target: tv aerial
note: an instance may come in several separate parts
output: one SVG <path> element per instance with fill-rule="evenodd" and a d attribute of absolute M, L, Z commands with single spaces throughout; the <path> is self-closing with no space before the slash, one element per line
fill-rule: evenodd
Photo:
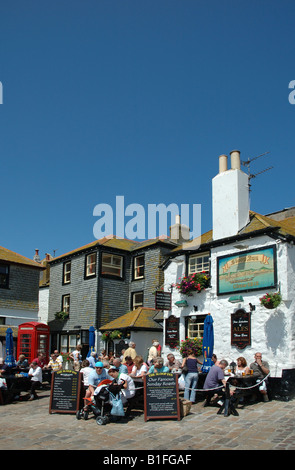
<path fill-rule="evenodd" d="M 251 186 L 250 184 L 250 180 L 263 173 L 273 168 L 273 166 L 267 168 L 257 173 L 253 174 L 250 171 L 250 167 L 251 163 L 261 157 L 269 154 L 271 152 L 267 151 L 269 152 L 265 152 L 257 156 L 252 158 L 247 158 L 249 159 L 245 161 L 241 161 L 241 164 L 246 167 L 247 167 L 249 182 L 249 187 Z"/>

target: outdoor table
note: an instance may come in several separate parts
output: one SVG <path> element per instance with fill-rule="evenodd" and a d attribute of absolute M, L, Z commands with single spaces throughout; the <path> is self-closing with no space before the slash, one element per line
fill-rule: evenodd
<path fill-rule="evenodd" d="M 230 394 L 230 385 L 234 385 L 240 388 L 238 395 L 239 397 L 244 396 L 250 392 L 246 390 L 249 387 L 251 387 L 256 383 L 257 377 L 250 375 L 240 376 L 242 375 L 232 375 L 227 378 L 225 389 L 225 393 L 224 402 L 220 409 L 218 410 L 217 414 L 222 414 L 224 411 L 224 416 L 228 416 L 232 414 L 236 416 L 240 416 L 236 409 L 236 406 L 238 402 L 237 400 L 233 400 Z"/>
<path fill-rule="evenodd" d="M 7 376 L 3 375 L 2 378 L 5 378 L 7 386 L 7 389 L 3 389 L 1 390 L 2 394 L 2 398 L 4 398 L 3 402 L 5 403 L 11 400 L 15 396 L 19 395 L 22 391 L 26 391 L 30 390 L 31 386 L 31 379 L 28 377 L 17 377 L 13 375 L 9 375 Z"/>

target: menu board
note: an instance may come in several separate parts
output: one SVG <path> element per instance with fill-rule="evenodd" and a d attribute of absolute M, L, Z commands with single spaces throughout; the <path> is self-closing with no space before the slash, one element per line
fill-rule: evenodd
<path fill-rule="evenodd" d="M 49 413 L 75 413 L 78 411 L 80 403 L 81 380 L 81 376 L 80 372 L 71 370 L 60 370 L 53 373 L 51 385 L 51 393 L 50 398 Z"/>
<path fill-rule="evenodd" d="M 178 375 L 171 373 L 151 373 L 144 376 L 144 413 L 145 421 L 152 419 L 161 419 L 172 418 L 180 420 L 179 394 L 178 391 Z"/>
<path fill-rule="evenodd" d="M 171 292 L 157 291 L 156 290 L 155 299 L 155 309 L 158 310 L 171 310 Z"/>

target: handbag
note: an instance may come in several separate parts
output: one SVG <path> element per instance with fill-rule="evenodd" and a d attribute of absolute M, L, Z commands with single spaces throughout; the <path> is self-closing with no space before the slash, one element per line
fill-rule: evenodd
<path fill-rule="evenodd" d="M 181 369 L 182 369 L 182 374 L 185 375 L 188 373 L 188 369 L 186 361 L 184 365 Z"/>
<path fill-rule="evenodd" d="M 111 415 L 118 416 L 125 416 L 124 408 L 123 407 L 123 403 L 121 399 L 120 395 L 114 395 L 110 392 L 112 407 L 111 411 Z"/>

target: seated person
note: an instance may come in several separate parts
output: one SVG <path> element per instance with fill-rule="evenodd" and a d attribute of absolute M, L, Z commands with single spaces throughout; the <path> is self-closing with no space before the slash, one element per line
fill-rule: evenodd
<path fill-rule="evenodd" d="M 134 365 L 133 358 L 132 360 L 131 356 L 127 356 L 125 357 L 125 361 L 124 365 L 126 365 L 128 372 L 129 375 L 132 371 L 132 369 Z"/>
<path fill-rule="evenodd" d="M 6 364 L 3 358 L 0 358 L 0 372 L 1 376 L 6 377 L 12 375 L 12 367 Z"/>
<path fill-rule="evenodd" d="M 122 391 L 121 389 L 122 397 L 122 402 L 126 404 L 127 400 L 135 396 L 135 385 L 133 380 L 129 375 L 122 373 L 119 376 L 119 370 L 115 366 L 111 366 L 108 372 L 109 376 L 114 380 L 115 380 L 115 385 L 117 382 L 117 385 L 122 386 Z"/>
<path fill-rule="evenodd" d="M 47 363 L 46 358 L 43 353 L 39 353 L 37 357 L 38 358 L 33 359 L 32 363 L 33 362 L 37 362 L 38 366 L 41 367 L 42 370 L 44 366 L 46 366 Z"/>
<path fill-rule="evenodd" d="M 126 364 L 122 364 L 121 359 L 119 358 L 114 358 L 113 361 L 113 365 L 117 368 L 118 368 L 120 373 L 128 374 L 128 369 Z"/>
<path fill-rule="evenodd" d="M 16 364 L 18 366 L 16 367 L 23 368 L 28 368 L 29 366 L 29 365 L 28 361 L 22 353 L 19 357 L 19 358 Z"/>
<path fill-rule="evenodd" d="M 167 361 L 165 364 L 165 366 L 169 368 L 169 371 L 178 370 L 181 368 L 181 364 L 180 361 L 176 360 L 174 355 L 171 353 L 167 355 Z"/>
<path fill-rule="evenodd" d="M 245 358 L 244 357 L 241 357 L 237 358 L 237 365 L 236 372 L 235 370 L 236 375 L 241 375 L 250 373 L 249 372 L 249 367 L 247 367 L 247 363 Z"/>
<path fill-rule="evenodd" d="M 148 372 L 148 374 L 153 373 L 170 372 L 169 368 L 165 366 L 164 367 L 164 362 L 163 358 L 159 357 L 157 358 L 156 358 L 154 363 L 150 368 Z"/>
<path fill-rule="evenodd" d="M 270 370 L 268 362 L 264 361 L 262 361 L 262 354 L 258 351 L 254 356 L 255 362 L 251 363 L 249 368 L 253 370 L 253 377 L 257 378 L 257 382 L 260 382 L 262 380 L 269 374 Z M 267 386 L 266 381 L 264 381 L 260 384 L 259 389 L 260 394 L 261 393 L 264 402 L 270 401 L 269 400 L 267 392 Z"/>
<path fill-rule="evenodd" d="M 122 373 L 119 376 L 119 370 L 115 366 L 111 366 L 108 372 L 109 376 L 113 378 L 113 383 L 109 388 L 110 392 L 116 395 L 120 393 L 123 404 L 128 403 L 127 409 L 125 415 L 129 416 L 131 410 L 132 402 L 136 392 L 135 387 L 134 381 L 129 375 Z M 115 390 L 118 386 L 118 392 Z"/>
<path fill-rule="evenodd" d="M 148 370 L 148 366 L 144 363 L 143 358 L 144 357 L 137 355 L 134 360 L 134 365 L 132 369 L 131 374 L 129 374 L 133 381 L 138 384 L 142 384 L 143 382 L 143 376 L 147 374 Z"/>
<path fill-rule="evenodd" d="M 208 406 L 212 397 L 216 394 L 216 397 L 223 394 L 221 391 L 221 386 L 226 384 L 226 381 L 224 377 L 224 371 L 228 364 L 227 360 L 221 360 L 218 365 L 214 364 L 210 369 L 205 380 L 203 388 L 206 390 L 206 399 L 203 406 Z"/>
<path fill-rule="evenodd" d="M 49 362 L 46 366 L 43 367 L 44 370 L 51 369 L 53 373 L 54 372 L 55 372 L 62 369 L 62 362 L 58 361 L 57 354 L 52 353 L 54 354 L 51 354 L 51 358 Z M 37 361 L 36 361 L 38 365 L 39 365 Z M 33 362 L 35 362 L 34 360 Z"/>
<path fill-rule="evenodd" d="M 94 394 L 95 388 L 99 385 L 102 380 L 108 379 L 113 380 L 111 379 L 113 378 L 108 375 L 108 371 L 103 367 L 103 363 L 99 361 L 95 363 L 95 369 L 91 371 L 88 377 L 88 388 L 86 391 L 85 398 L 91 398 Z"/>

